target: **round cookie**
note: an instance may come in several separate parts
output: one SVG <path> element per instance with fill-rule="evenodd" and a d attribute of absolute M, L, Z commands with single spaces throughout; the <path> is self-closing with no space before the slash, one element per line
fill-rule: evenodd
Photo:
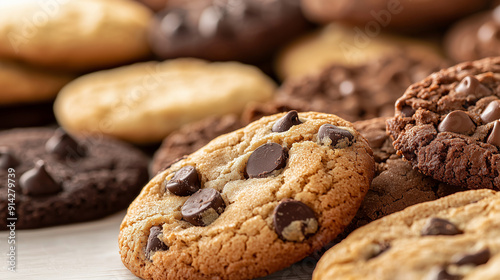
<path fill-rule="evenodd" d="M 89 133 L 101 133 L 140 144 L 159 142 L 171 132 L 188 123 L 202 119 L 207 116 L 231 113 L 239 114 L 249 101 L 265 101 L 271 98 L 276 86 L 274 82 L 255 67 L 241 64 L 236 62 L 210 63 L 200 60 L 187 58 L 161 62 L 147 62 L 94 73 L 78 78 L 63 88 L 55 101 L 54 109 L 58 122 L 66 129 L 74 134 Z"/>
<path fill-rule="evenodd" d="M 350 222 L 366 192 L 374 172 L 372 153 L 363 137 L 353 129 L 351 124 L 335 116 L 313 112 L 297 114 L 290 112 L 263 118 L 241 129 L 217 138 L 196 152 L 177 162 L 151 180 L 129 208 L 120 230 L 119 245 L 123 263 L 136 275 L 145 279 L 249 279 L 265 275 L 281 269 L 303 258 L 333 239 Z M 181 196 L 182 185 L 200 188 L 194 195 Z"/>
<path fill-rule="evenodd" d="M 370 36 L 364 33 L 357 27 L 348 26 L 337 23 L 331 23 L 313 32 L 300 37 L 292 42 L 281 51 L 278 55 L 275 62 L 275 67 L 279 77 L 283 80 L 290 78 L 296 78 L 319 72 L 331 64 L 336 64 L 348 66 L 357 66 L 366 64 L 367 61 L 371 61 L 384 56 L 402 53 L 406 56 L 413 57 L 426 63 L 433 63 L 438 64 L 442 62 L 443 58 L 437 45 L 431 42 L 381 33 L 376 36 Z"/>
<path fill-rule="evenodd" d="M 422 79 L 427 75 L 441 68 L 446 63 L 441 60 L 424 60 L 398 52 L 393 52 L 393 54 L 385 56 L 375 61 L 368 62 L 360 66 L 346 66 L 338 64 L 333 64 L 319 72 L 302 78 L 286 80 L 282 85 L 272 101 L 265 104 L 250 105 L 245 114 L 250 118 L 255 118 L 254 115 L 274 113 L 273 110 L 292 109 L 299 111 L 313 111 L 334 114 L 349 121 L 354 121 L 394 115 L 394 103 L 409 85 Z"/>
<path fill-rule="evenodd" d="M 342 242 L 325 253 L 318 263 L 313 274 L 313 280 L 328 279 L 431 279 L 497 279 L 500 272 L 500 234 L 498 226 L 500 215 L 500 194 L 490 190 L 474 190 L 454 194 L 438 200 L 419 204 L 371 223 L 355 231 Z"/>
<path fill-rule="evenodd" d="M 165 169 L 178 160 L 198 150 L 220 135 L 234 131 L 243 127 L 244 125 L 238 116 L 231 114 L 220 116 L 212 116 L 193 123 L 188 124 L 173 132 L 163 140 L 161 145 L 155 153 L 152 162 L 151 161 L 150 173 L 154 175 L 160 171 Z"/>
<path fill-rule="evenodd" d="M 462 20 L 453 26 L 447 33 L 445 41 L 445 48 L 448 56 L 458 62 L 475 60 L 492 56 L 500 56 L 500 39 L 497 34 L 500 32 L 500 7 L 498 7 L 493 10 L 476 14 Z"/>
<path fill-rule="evenodd" d="M 17 229 L 36 228 L 97 219 L 127 207 L 148 180 L 147 167 L 147 158 L 133 147 L 115 140 L 99 137 L 74 138 L 60 129 L 44 128 L 9 129 L 0 133 L 0 192 L 0 228 L 5 230 L 10 218 L 18 218 L 15 222 Z"/>
<path fill-rule="evenodd" d="M 147 57 L 150 53 L 147 41 L 147 27 L 152 16 L 151 11 L 142 5 L 133 1 L 125 0 L 48 1 L 23 0 L 19 1 L 0 1 L 0 33 L 7 35 L 0 37 L 0 56 L 24 61 L 35 64 L 61 69 L 80 71 L 86 71 L 123 64 Z"/>
<path fill-rule="evenodd" d="M 419 171 L 440 181 L 473 189 L 483 188 L 500 189 L 500 144 L 498 140 L 500 131 L 499 113 L 500 57 L 459 64 L 448 69 L 444 69 L 409 87 L 402 97 L 397 100 L 395 117 L 388 121 L 388 130 L 391 134 L 395 149 Z"/>
<path fill-rule="evenodd" d="M 44 102 L 53 100 L 61 88 L 75 77 L 75 75 L 61 72 L 52 71 L 8 60 L 0 59 L 0 105 L 8 105 L 24 103 L 31 103 Z"/>
<path fill-rule="evenodd" d="M 417 31 L 430 30 L 434 30 L 440 26 L 444 26 L 459 18 L 477 11 L 485 7 L 491 1 L 485 0 L 472 1 L 466 0 L 444 0 L 438 1 L 422 0 L 418 1 L 410 0 L 342 0 L 338 1 L 320 0 L 302 0 L 301 2 L 304 12 L 309 19 L 316 22 L 322 23 L 333 22 L 344 22 L 361 26 L 363 27 L 363 32 L 376 35 L 382 29 L 392 29 L 414 33 Z"/>
<path fill-rule="evenodd" d="M 168 59 L 180 57 L 194 57 L 211 60 L 222 61 L 229 61 L 233 60 L 251 63 L 258 63 L 268 58 L 276 48 L 306 30 L 308 24 L 302 14 L 298 0 L 224 0 L 220 1 L 206 0 L 205 1 L 183 2 L 177 1 L 155 15 L 149 30 L 149 42 L 154 53 L 161 59 Z"/>

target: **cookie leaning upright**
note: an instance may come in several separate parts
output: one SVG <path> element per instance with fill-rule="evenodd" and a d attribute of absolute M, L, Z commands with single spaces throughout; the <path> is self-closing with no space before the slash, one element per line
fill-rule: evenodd
<path fill-rule="evenodd" d="M 93 73 L 76 79 L 61 90 L 55 102 L 54 109 L 58 122 L 66 129 L 76 134 L 89 133 L 102 133 L 136 143 L 146 143 L 159 142 L 171 132 L 185 124 L 213 115 L 221 115 L 229 113 L 239 114 L 249 101 L 265 101 L 271 98 L 276 86 L 273 81 L 255 67 L 234 62 L 214 63 L 196 59 L 184 58 L 159 62 L 146 62 Z"/>
<path fill-rule="evenodd" d="M 409 87 L 401 98 L 397 100 L 395 117 L 388 121 L 388 130 L 391 134 L 394 147 L 419 171 L 440 181 L 473 189 L 481 188 L 500 189 L 500 57 L 496 57 L 460 64 L 433 74 L 422 81 Z"/>
<path fill-rule="evenodd" d="M 400 212 L 393 214 L 371 223 L 355 231 L 339 244 L 325 253 L 318 263 L 313 274 L 313 280 L 342 279 L 413 280 L 466 279 L 497 279 L 500 274 L 500 229 L 497 224 L 500 217 L 500 193 L 483 189 L 457 193 L 437 200 L 412 206 Z"/>
<path fill-rule="evenodd" d="M 146 37 L 147 27 L 152 17 L 151 11 L 135 1 L 125 0 L 40 1 L 29 0 L 21 1 L 0 1 L 0 34 L 5 35 L 0 37 L 0 56 L 49 67 L 79 71 L 86 71 L 123 64 L 147 57 L 150 53 Z"/>
<path fill-rule="evenodd" d="M 138 197 L 131 205 L 121 226 L 119 245 L 123 263 L 136 275 L 146 279 L 248 279 L 263 276 L 286 267 L 303 258 L 335 238 L 351 220 L 367 191 L 374 173 L 374 163 L 371 150 L 366 141 L 349 123 L 333 115 L 317 113 L 297 113 L 293 112 L 265 117 L 237 131 L 218 137 L 199 150 L 160 173 L 147 184 Z"/>

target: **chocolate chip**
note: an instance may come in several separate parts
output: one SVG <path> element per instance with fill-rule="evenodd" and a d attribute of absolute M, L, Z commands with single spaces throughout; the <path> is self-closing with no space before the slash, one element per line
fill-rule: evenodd
<path fill-rule="evenodd" d="M 159 251 L 165 251 L 169 249 L 169 247 L 161 240 L 160 240 L 158 236 L 163 233 L 162 231 L 162 227 L 158 226 L 154 226 L 152 227 L 151 227 L 146 247 L 146 257 L 149 258 L 156 252 Z"/>
<path fill-rule="evenodd" d="M 426 279 L 433 280 L 458 280 L 462 279 L 462 277 L 458 275 L 454 275 L 449 273 L 448 272 L 445 268 L 441 267 L 437 267 L 431 271 L 429 275 Z"/>
<path fill-rule="evenodd" d="M 215 6 L 210 6 L 204 9 L 200 16 L 199 21 L 198 28 L 201 35 L 205 37 L 213 37 L 217 36 L 228 37 L 233 35 L 232 24 L 229 19 L 225 11 L 219 7 L 214 5 Z"/>
<path fill-rule="evenodd" d="M 289 112 L 284 116 L 275 122 L 273 126 L 272 127 L 272 131 L 275 132 L 283 132 L 288 131 L 291 127 L 295 125 L 299 125 L 302 123 L 299 119 L 297 111 L 294 110 Z"/>
<path fill-rule="evenodd" d="M 325 124 L 320 127 L 318 134 L 318 143 L 325 143 L 325 138 L 331 140 L 331 147 L 343 148 L 352 145 L 354 137 L 349 131 L 345 130 L 331 124 Z"/>
<path fill-rule="evenodd" d="M 415 111 L 412 107 L 408 105 L 404 105 L 401 109 L 401 113 L 402 113 L 404 117 L 409 117 L 414 116 L 412 115 L 416 112 Z"/>
<path fill-rule="evenodd" d="M 423 227 L 421 233 L 422 236 L 437 235 L 455 235 L 460 234 L 463 232 L 457 228 L 454 224 L 444 219 L 434 217 L 429 219 L 428 219 L 426 223 Z"/>
<path fill-rule="evenodd" d="M 22 174 L 19 181 L 20 185 L 23 190 L 25 194 L 33 196 L 53 194 L 62 191 L 62 188 L 47 171 L 45 167 L 45 163 L 42 159 L 36 162 L 36 163 L 34 168 L 29 170 Z"/>
<path fill-rule="evenodd" d="M 490 250 L 487 248 L 472 254 L 458 255 L 454 256 L 452 259 L 451 263 L 459 266 L 466 265 L 477 265 L 475 266 L 481 265 L 487 263 L 491 256 Z"/>
<path fill-rule="evenodd" d="M 0 147 L 0 169 L 6 169 L 15 167 L 20 164 L 19 163 L 19 162 L 10 151 L 7 147 Z"/>
<path fill-rule="evenodd" d="M 500 100 L 496 100 L 491 102 L 490 102 L 483 112 L 481 114 L 481 118 L 483 122 L 487 123 L 500 119 Z"/>
<path fill-rule="evenodd" d="M 55 155 L 60 158 L 64 158 L 77 159 L 85 156 L 86 152 L 85 148 L 81 145 L 72 137 L 65 131 L 60 128 L 55 131 L 53 136 L 46 142 L 45 148 L 47 152 Z"/>
<path fill-rule="evenodd" d="M 462 93 L 466 95 L 470 95 L 481 96 L 491 95 L 492 91 L 478 81 L 479 80 L 474 77 L 469 75 L 463 79 L 455 89 L 456 93 Z"/>
<path fill-rule="evenodd" d="M 500 147 L 500 121 L 498 120 L 494 122 L 493 128 L 489 135 L 489 136 L 487 139 L 487 143 Z"/>
<path fill-rule="evenodd" d="M 447 115 L 444 119 L 438 126 L 438 132 L 451 132 L 458 133 L 466 135 L 472 134 L 476 127 L 474 123 L 467 113 L 458 110 L 452 112 Z"/>
<path fill-rule="evenodd" d="M 196 169 L 192 166 L 184 166 L 174 174 L 174 176 L 168 181 L 165 184 L 166 189 L 176 195 L 181 196 L 186 196 L 190 195 L 194 193 L 200 189 L 201 185 Z"/>
<path fill-rule="evenodd" d="M 233 16 L 235 16 L 241 19 L 251 17 L 258 16 L 259 12 L 256 6 L 252 5 L 252 3 L 244 0 L 229 0 L 227 3 L 226 8 L 227 12 Z"/>
<path fill-rule="evenodd" d="M 178 35 L 185 34 L 188 30 L 188 26 L 186 20 L 186 12 L 181 9 L 172 9 L 167 12 L 162 18 L 160 24 L 160 28 L 163 33 L 168 36 L 172 35 L 176 36 Z"/>
<path fill-rule="evenodd" d="M 315 233 L 318 229 L 318 222 L 312 209 L 302 202 L 291 199 L 283 199 L 275 209 L 273 215 L 273 223 L 277 234 L 284 240 L 300 242 L 305 240 L 309 236 Z"/>
<path fill-rule="evenodd" d="M 484 43 L 494 44 L 494 43 L 490 41 L 496 41 L 500 40 L 500 31 L 497 23 L 489 21 L 488 21 L 484 23 L 478 28 L 477 34 L 477 38 Z"/>
<path fill-rule="evenodd" d="M 201 189 L 192 195 L 184 204 L 181 209 L 181 213 L 184 219 L 185 220 L 196 226 L 206 226 L 214 222 L 225 209 L 225 204 L 223 199 L 221 195 L 217 190 L 210 188 Z"/>
<path fill-rule="evenodd" d="M 273 171 L 278 170 L 285 167 L 288 158 L 288 154 L 287 150 L 280 145 L 276 143 L 266 143 L 257 148 L 250 156 L 247 163 L 246 168 L 246 173 L 249 178 L 264 178 L 269 176 Z"/>

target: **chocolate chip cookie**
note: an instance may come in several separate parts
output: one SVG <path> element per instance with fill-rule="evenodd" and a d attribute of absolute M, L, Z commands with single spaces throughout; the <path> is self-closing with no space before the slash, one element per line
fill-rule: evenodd
<path fill-rule="evenodd" d="M 313 280 L 328 279 L 428 279 L 432 280 L 445 279 L 497 279 L 500 274 L 500 243 L 498 223 L 500 216 L 500 194 L 490 190 L 473 190 L 458 193 L 433 201 L 419 204 L 371 223 L 355 231 L 342 242 L 326 252 L 318 263 L 313 274 Z"/>
<path fill-rule="evenodd" d="M 500 6 L 492 10 L 476 14 L 462 20 L 453 26 L 447 33 L 445 41 L 445 48 L 448 56 L 458 62 L 475 60 L 487 57 L 500 55 L 500 38 L 498 35 L 500 31 Z"/>
<path fill-rule="evenodd" d="M 463 63 L 447 69 L 442 70 L 409 87 L 403 96 L 397 101 L 395 117 L 388 121 L 388 130 L 391 134 L 395 149 L 419 171 L 440 181 L 473 189 L 483 188 L 500 189 L 500 120 L 500 93 L 499 89 L 500 81 L 500 58 L 489 58 L 481 60 Z"/>
<path fill-rule="evenodd" d="M 402 94 L 407 87 L 413 83 L 421 80 L 431 73 L 446 65 L 444 61 L 427 60 L 397 52 L 391 54 L 375 61 L 367 63 L 361 66 L 346 66 L 339 64 L 333 64 L 316 74 L 297 79 L 292 79 L 285 81 L 271 102 L 253 105 L 253 108 L 248 108 L 245 114 L 247 118 L 258 118 L 258 116 L 276 112 L 276 110 L 288 109 L 294 109 L 298 111 L 313 111 L 334 114 L 349 121 L 355 121 L 385 116 L 394 116 L 394 103 Z"/>
<path fill-rule="evenodd" d="M 5 229 L 10 217 L 16 219 L 16 228 L 21 229 L 43 227 L 97 219 L 127 207 L 148 180 L 147 165 L 147 158 L 135 148 L 118 141 L 101 137 L 73 137 L 60 129 L 44 128 L 28 128 L 4 131 L 0 133 L 0 228 Z"/>
<path fill-rule="evenodd" d="M 302 14 L 299 4 L 299 0 L 225 0 L 219 1 L 203 0 L 201 1 L 179 1 L 175 4 L 167 4 L 167 8 L 156 14 L 149 29 L 149 39 L 152 50 L 159 57 L 163 59 L 182 57 L 194 57 L 211 60 L 227 61 L 234 60 L 250 63 L 260 62 L 267 58 L 281 45 L 306 30 L 308 24 Z"/>
<path fill-rule="evenodd" d="M 365 139 L 347 122 L 333 115 L 310 112 L 304 113 L 289 112 L 263 118 L 241 129 L 217 138 L 196 152 L 175 163 L 152 179 L 129 208 L 120 229 L 119 246 L 123 263 L 136 275 L 145 279 L 248 279 L 266 275 L 298 261 L 333 239 L 350 222 L 366 192 L 374 173 L 374 164 L 371 151 Z"/>

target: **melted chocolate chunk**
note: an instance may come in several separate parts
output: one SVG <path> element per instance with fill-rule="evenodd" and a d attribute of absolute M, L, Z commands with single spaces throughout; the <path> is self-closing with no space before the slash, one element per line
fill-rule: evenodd
<path fill-rule="evenodd" d="M 47 152 L 55 155 L 60 158 L 77 159 L 85 156 L 86 152 L 85 148 L 81 145 L 72 137 L 65 131 L 60 128 L 55 131 L 53 136 L 46 142 L 45 148 Z"/>
<path fill-rule="evenodd" d="M 385 242 L 378 244 L 377 243 L 375 248 L 374 246 L 374 251 L 369 255 L 367 259 L 371 259 L 375 258 L 379 256 L 391 248 L 391 246 L 389 243 Z"/>
<path fill-rule="evenodd" d="M 257 148 L 250 156 L 247 163 L 246 168 L 246 173 L 249 178 L 264 178 L 269 176 L 273 171 L 281 169 L 285 167 L 288 159 L 288 154 L 287 150 L 280 145 L 276 143 L 267 143 Z"/>
<path fill-rule="evenodd" d="M 354 137 L 349 131 L 340 128 L 331 124 L 325 124 L 320 127 L 318 134 L 318 142 L 323 143 L 325 138 L 329 138 L 331 141 L 331 147 L 342 148 L 352 145 L 354 141 Z"/>
<path fill-rule="evenodd" d="M 167 12 L 163 17 L 160 24 L 160 28 L 163 33 L 168 36 L 177 36 L 181 35 L 186 34 L 189 29 L 189 27 L 186 21 L 186 11 L 179 9 L 172 9 Z"/>
<path fill-rule="evenodd" d="M 283 199 L 275 209 L 273 215 L 273 223 L 277 234 L 284 240 L 300 242 L 305 240 L 309 236 L 315 233 L 318 229 L 318 222 L 312 209 L 302 202 L 290 199 Z"/>
<path fill-rule="evenodd" d="M 169 248 L 163 241 L 158 238 L 159 235 L 162 234 L 162 227 L 160 226 L 155 226 L 151 227 L 146 247 L 146 257 L 149 258 L 156 252 L 159 251 L 165 251 L 169 249 Z"/>
<path fill-rule="evenodd" d="M 201 189 L 192 195 L 184 204 L 181 209 L 181 213 L 184 219 L 185 220 L 196 226 L 206 226 L 210 224 L 216 220 L 223 212 L 226 206 L 224 201 L 221 195 L 217 190 L 210 188 Z"/>
<path fill-rule="evenodd" d="M 467 135 L 469 135 L 473 133 L 476 127 L 474 123 L 467 113 L 458 110 L 452 112 L 447 115 L 444 119 L 438 126 L 438 132 L 452 132 Z"/>
<path fill-rule="evenodd" d="M 54 194 L 62 191 L 62 188 L 47 171 L 45 167 L 45 162 L 42 160 L 38 160 L 33 169 L 27 171 L 21 175 L 19 182 L 22 189 L 25 194 L 32 196 L 36 196 Z"/>
<path fill-rule="evenodd" d="M 433 270 L 430 275 L 425 279 L 434 280 L 458 280 L 462 279 L 462 277 L 458 275 L 454 275 L 449 273 L 446 269 L 447 268 L 440 267 L 438 268 Z"/>
<path fill-rule="evenodd" d="M 491 102 L 490 102 L 480 116 L 483 122 L 487 123 L 500 119 L 500 100 L 496 100 Z"/>
<path fill-rule="evenodd" d="M 166 189 L 176 195 L 181 196 L 186 196 L 190 195 L 194 193 L 200 189 L 201 185 L 196 169 L 192 166 L 184 166 L 174 174 L 174 176 L 167 182 L 165 184 Z"/>
<path fill-rule="evenodd" d="M 490 90 L 485 86 L 480 83 L 474 76 L 469 75 L 463 79 L 455 89 L 456 93 L 461 93 L 467 95 L 483 96 L 487 95 L 491 95 L 491 90 Z"/>
<path fill-rule="evenodd" d="M 404 105 L 401 109 L 401 113 L 402 113 L 404 117 L 409 117 L 414 116 L 412 115 L 416 112 L 415 111 L 412 107 L 408 105 Z"/>
<path fill-rule="evenodd" d="M 422 236 L 437 235 L 455 235 L 460 234 L 463 232 L 457 228 L 454 224 L 444 219 L 434 217 L 429 219 L 423 227 L 421 233 Z"/>
<path fill-rule="evenodd" d="M 201 35 L 208 38 L 217 36 L 224 37 L 229 37 L 233 35 L 232 23 L 230 20 L 226 11 L 217 6 L 213 5 L 208 7 L 201 13 L 198 26 L 198 29 Z"/>
<path fill-rule="evenodd" d="M 0 169 L 6 169 L 15 167 L 20 164 L 19 163 L 19 162 L 9 150 L 7 147 L 0 147 Z"/>
<path fill-rule="evenodd" d="M 288 131 L 291 127 L 295 125 L 299 125 L 302 123 L 299 119 L 297 111 L 294 110 L 289 112 L 284 116 L 275 122 L 273 126 L 272 127 L 272 131 L 275 132 L 283 132 Z"/>
<path fill-rule="evenodd" d="M 477 265 L 475 266 L 481 265 L 487 263 L 491 256 L 490 249 L 486 248 L 475 253 L 462 255 L 458 255 L 454 257 L 453 256 L 452 264 L 459 265 L 459 266 L 466 265 Z"/>
<path fill-rule="evenodd" d="M 500 147 L 500 121 L 496 120 L 498 121 L 495 121 L 493 128 L 489 135 L 487 139 L 487 143 Z"/>

